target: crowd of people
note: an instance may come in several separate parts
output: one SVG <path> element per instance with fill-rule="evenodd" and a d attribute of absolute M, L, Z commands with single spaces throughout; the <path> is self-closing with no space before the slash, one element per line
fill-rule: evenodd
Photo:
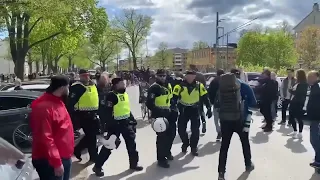
<path fill-rule="evenodd" d="M 310 90 L 307 112 L 308 117 L 311 122 L 310 131 L 310 139 L 315 152 L 315 160 L 309 165 L 320 170 L 320 139 L 319 130 L 320 108 L 317 104 L 320 99 L 320 79 L 318 71 L 310 71 L 307 76 L 304 70 L 298 70 L 295 78 L 293 69 L 288 69 L 288 77 L 280 84 L 274 80 L 274 75 L 268 68 L 263 71 L 259 80 L 259 85 L 253 90 L 246 82 L 241 80 L 241 70 L 233 69 L 227 73 L 222 70 L 217 70 L 217 76 L 210 84 L 209 88 L 205 88 L 205 80 L 202 74 L 192 69 L 187 71 L 185 75 L 177 72 L 173 78 L 168 70 L 160 69 L 155 72 L 148 70 L 148 75 L 140 79 L 140 90 L 144 94 L 139 97 L 140 104 L 143 100 L 151 113 L 150 118 L 154 121 L 163 121 L 166 128 L 162 131 L 156 131 L 156 143 L 157 150 L 155 154 L 159 167 L 170 168 L 170 161 L 174 160 L 171 149 L 177 131 L 182 141 L 181 152 L 186 154 L 189 148 L 193 156 L 198 156 L 198 143 L 200 135 L 200 127 L 202 127 L 202 133 L 206 133 L 206 118 L 214 117 L 217 134 L 217 141 L 221 142 L 218 171 L 220 180 L 225 180 L 227 155 L 231 139 L 233 133 L 237 133 L 242 143 L 245 167 L 248 172 L 255 170 L 251 155 L 249 132 L 252 112 L 251 107 L 256 107 L 258 103 L 266 125 L 262 128 L 266 132 L 272 131 L 275 118 L 274 111 L 279 89 L 283 104 L 281 125 L 286 123 L 286 110 L 289 104 L 289 123 L 293 129 L 292 137 L 297 138 L 302 138 L 303 120 L 302 122 L 303 108 L 309 86 Z M 132 114 L 123 74 L 116 77 L 104 72 L 96 76 L 96 84 L 91 79 L 87 70 L 79 70 L 79 81 L 58 75 L 51 78 L 51 84 L 45 93 L 31 104 L 32 111 L 30 117 L 33 137 L 32 152 L 32 160 L 41 180 L 58 179 L 68 180 L 70 176 L 71 162 L 71 157 L 74 156 L 82 162 L 82 152 L 87 148 L 90 158 L 88 162 L 94 164 L 93 170 L 98 177 L 104 176 L 103 165 L 107 161 L 113 150 L 117 149 L 121 143 L 119 136 L 122 135 L 128 152 L 129 160 L 129 168 L 134 171 L 140 171 L 144 169 L 139 163 L 139 154 L 136 147 L 136 126 L 138 122 Z M 76 146 L 74 143 L 74 137 L 82 127 L 85 135 Z M 186 131 L 188 122 L 191 122 L 191 134 L 190 139 Z M 102 144 L 102 148 L 98 152 L 97 139 Z M 259 104 L 256 100 L 255 94 L 259 95 Z M 151 125 L 156 127 L 156 122 Z"/>

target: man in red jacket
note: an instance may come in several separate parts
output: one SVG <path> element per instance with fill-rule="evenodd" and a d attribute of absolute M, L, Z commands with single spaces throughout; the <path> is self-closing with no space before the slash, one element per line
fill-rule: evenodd
<path fill-rule="evenodd" d="M 74 144 L 74 138 L 72 122 L 65 105 L 65 101 L 68 96 L 69 90 L 69 81 L 67 77 L 63 76 L 55 76 L 51 78 L 51 83 L 45 93 L 34 101 L 32 102 L 31 107 L 32 111 L 30 117 L 30 123 L 33 137 L 32 148 L 32 162 L 41 180 L 69 180 L 71 165 L 71 158 L 73 154 Z"/>

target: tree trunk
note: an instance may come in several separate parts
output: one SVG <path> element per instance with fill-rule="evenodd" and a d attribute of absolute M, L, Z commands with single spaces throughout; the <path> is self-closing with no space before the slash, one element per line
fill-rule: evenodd
<path fill-rule="evenodd" d="M 39 61 L 37 61 L 35 62 L 36 68 L 36 73 L 40 72 L 40 65 Z"/>
<path fill-rule="evenodd" d="M 33 72 L 33 65 L 32 67 L 33 63 L 29 61 L 28 64 L 29 70 L 29 74 L 32 74 Z"/>
<path fill-rule="evenodd" d="M 22 81 L 24 80 L 24 64 L 25 60 L 24 57 L 26 56 L 22 56 L 17 59 L 16 60 L 14 71 L 15 71 L 15 75 Z"/>
<path fill-rule="evenodd" d="M 45 59 L 42 59 L 42 74 L 45 74 L 46 68 L 47 70 L 47 65 Z"/>
<path fill-rule="evenodd" d="M 72 57 L 70 56 L 68 56 L 68 70 L 71 71 L 72 71 Z"/>
<path fill-rule="evenodd" d="M 103 73 L 106 69 L 106 64 L 103 60 L 101 63 L 102 65 L 101 70 Z"/>
<path fill-rule="evenodd" d="M 138 69 L 137 68 L 137 58 L 135 53 L 132 53 L 133 67 L 134 70 Z"/>

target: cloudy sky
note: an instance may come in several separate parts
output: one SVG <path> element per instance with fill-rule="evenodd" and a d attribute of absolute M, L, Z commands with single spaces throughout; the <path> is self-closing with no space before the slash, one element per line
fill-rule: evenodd
<path fill-rule="evenodd" d="M 205 41 L 209 44 L 213 44 L 215 40 L 215 26 L 216 12 L 219 11 L 221 18 L 226 19 L 220 24 L 225 28 L 225 32 L 229 31 L 246 22 L 256 17 L 259 17 L 253 24 L 247 27 L 260 25 L 274 27 L 285 20 L 293 26 L 303 19 L 312 9 L 313 4 L 319 0 L 307 0 L 303 1 L 297 0 L 168 0 L 100 0 L 102 6 L 106 7 L 109 16 L 111 17 L 121 12 L 121 8 L 135 8 L 141 13 L 150 15 L 154 20 L 148 40 L 148 44 L 149 50 L 154 51 L 160 42 L 166 42 L 171 47 L 190 48 L 193 42 L 201 40 Z M 230 41 L 236 42 L 239 38 L 239 33 L 233 33 L 230 37 Z"/>

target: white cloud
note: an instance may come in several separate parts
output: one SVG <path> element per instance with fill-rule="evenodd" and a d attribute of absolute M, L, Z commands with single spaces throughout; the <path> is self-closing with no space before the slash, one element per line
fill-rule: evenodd
<path fill-rule="evenodd" d="M 294 25 L 304 18 L 312 9 L 313 0 L 300 1 L 284 0 L 253 0 L 249 1 L 245 0 L 223 0 L 226 2 L 216 5 L 216 1 L 210 0 L 173 0 L 169 1 L 161 0 L 103 0 L 103 4 L 108 5 L 116 5 L 120 8 L 125 7 L 135 8 L 152 9 L 154 22 L 152 26 L 151 32 L 148 38 L 148 50 L 153 52 L 161 41 L 168 43 L 170 47 L 190 48 L 193 42 L 200 40 L 205 41 L 212 45 L 215 41 L 215 18 L 216 20 L 215 8 L 220 8 L 219 11 L 224 13 L 220 16 L 226 20 L 220 24 L 225 27 L 226 32 L 256 17 L 260 18 L 252 24 L 259 24 L 263 26 L 275 27 L 284 20 L 288 21 L 292 25 Z M 237 34 L 236 34 L 230 36 L 231 40 L 229 41 L 237 42 Z"/>

